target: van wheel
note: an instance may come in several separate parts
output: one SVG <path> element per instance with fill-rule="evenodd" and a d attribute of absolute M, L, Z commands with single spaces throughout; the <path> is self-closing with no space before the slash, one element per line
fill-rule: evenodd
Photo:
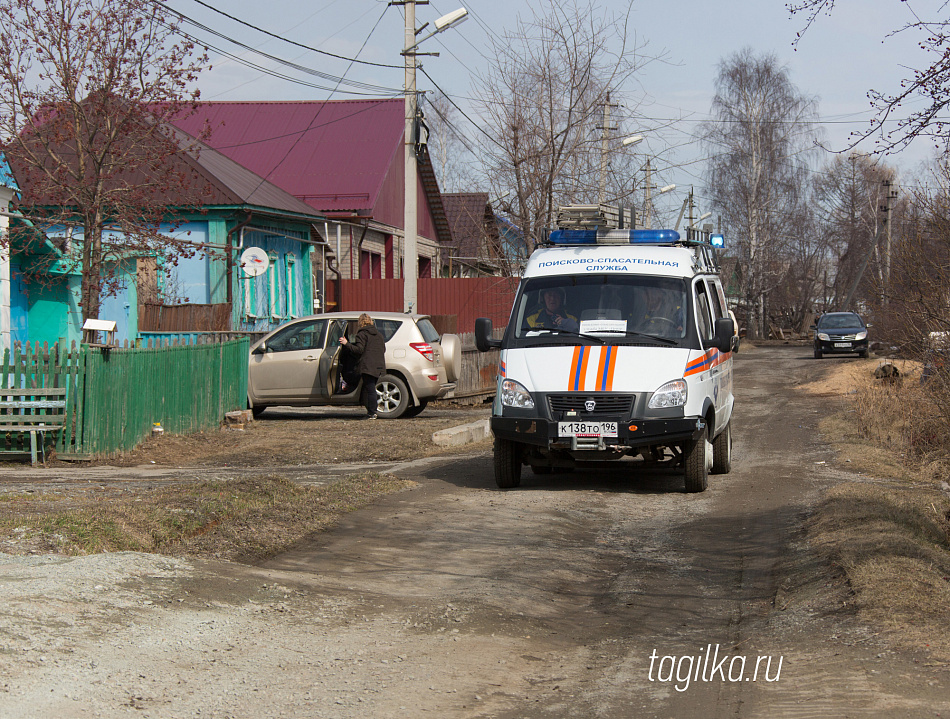
<path fill-rule="evenodd" d="M 388 374 L 384 374 L 378 378 L 376 385 L 377 401 L 377 413 L 379 417 L 389 419 L 398 418 L 406 412 L 409 402 L 409 392 L 405 383 L 398 377 Z"/>
<path fill-rule="evenodd" d="M 697 493 L 706 490 L 708 486 L 708 474 L 709 464 L 708 457 L 711 452 L 708 440 L 708 424 L 701 430 L 701 436 L 696 440 L 689 443 L 684 449 L 685 473 L 685 489 L 687 493 Z"/>
<path fill-rule="evenodd" d="M 712 474 L 728 474 L 731 469 L 731 454 L 732 450 L 731 427 L 731 419 L 723 431 L 717 436 L 713 442 L 713 455 Z"/>
<path fill-rule="evenodd" d="M 868 358 L 869 356 L 869 350 L 870 349 L 866 348 L 859 352 L 859 356 L 862 358 Z"/>
<path fill-rule="evenodd" d="M 522 466 L 522 450 L 519 444 L 508 440 L 496 438 L 494 442 L 494 470 L 496 483 L 499 488 L 508 489 L 520 486 Z"/>

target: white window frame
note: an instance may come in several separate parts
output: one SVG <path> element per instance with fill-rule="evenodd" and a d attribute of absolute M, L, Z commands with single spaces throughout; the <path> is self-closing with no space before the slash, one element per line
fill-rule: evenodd
<path fill-rule="evenodd" d="M 279 302 L 279 275 L 277 269 L 278 254 L 272 250 L 268 252 L 269 264 L 266 272 L 267 278 L 268 302 L 268 311 L 272 320 L 281 320 Z"/>
<path fill-rule="evenodd" d="M 296 258 L 293 252 L 289 252 L 284 255 L 285 266 L 286 308 L 286 315 L 289 319 L 297 317 L 296 311 L 296 304 L 298 292 L 297 285 L 294 274 L 294 269 L 296 262 Z"/>

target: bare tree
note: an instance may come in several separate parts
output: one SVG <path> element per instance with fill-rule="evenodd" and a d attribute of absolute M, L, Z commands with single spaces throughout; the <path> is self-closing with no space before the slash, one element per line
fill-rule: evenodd
<path fill-rule="evenodd" d="M 559 204 L 597 201 L 601 164 L 601 134 L 595 130 L 603 115 L 603 107 L 609 95 L 616 102 L 623 97 L 622 88 L 643 61 L 627 25 L 629 11 L 619 18 L 608 15 L 592 2 L 541 0 L 527 20 L 520 20 L 515 28 L 492 43 L 492 63 L 475 80 L 478 107 L 495 142 L 485 145 L 483 160 L 492 188 L 511 191 L 512 195 L 502 206 L 523 232 L 530 249 L 553 226 Z"/>
<path fill-rule="evenodd" d="M 174 161 L 182 157 L 181 134 L 173 132 L 164 120 L 187 112 L 198 99 L 198 91 L 190 89 L 207 57 L 194 57 L 192 43 L 173 39 L 176 31 L 161 3 L 144 0 L 0 0 L 0 137 L 24 195 L 19 209 L 28 216 L 46 218 L 46 226 L 80 226 L 82 233 L 77 254 L 69 256 L 82 271 L 81 303 L 84 318 L 97 318 L 101 300 L 117 287 L 116 266 L 120 260 L 145 254 L 167 253 L 173 259 L 190 248 L 187 242 L 158 232 L 167 212 L 163 187 L 183 188 L 197 181 L 188 164 Z"/>
<path fill-rule="evenodd" d="M 882 209 L 886 204 L 886 195 L 896 178 L 896 170 L 865 154 L 853 153 L 847 157 L 837 156 L 815 180 L 815 201 L 822 233 L 827 242 L 826 259 L 827 281 L 823 296 L 823 309 L 856 309 L 843 306 L 850 299 L 866 306 L 883 302 L 889 281 L 891 254 Z"/>
<path fill-rule="evenodd" d="M 890 219 L 894 224 L 894 242 L 890 282 L 887 289 L 889 312 L 883 313 L 876 328 L 876 334 L 884 333 L 889 342 L 903 347 L 909 356 L 923 357 L 930 333 L 943 333 L 940 348 L 945 358 L 950 350 L 950 234 L 950 166 L 945 159 L 934 163 L 929 176 L 912 188 L 905 206 Z M 950 363 L 946 363 L 943 374 L 944 380 L 950 380 Z M 950 398 L 950 381 L 946 393 Z"/>
<path fill-rule="evenodd" d="M 808 176 L 807 157 L 814 147 L 816 107 L 813 100 L 801 94 L 791 82 L 786 68 L 780 66 L 774 55 L 754 56 L 752 49 L 744 49 L 721 63 L 712 108 L 713 119 L 704 127 L 704 139 L 711 155 L 707 170 L 707 190 L 731 235 L 736 237 L 742 269 L 742 292 L 748 314 L 747 330 L 752 338 L 764 336 L 767 313 L 767 295 L 781 280 L 787 246 L 802 237 L 795 230 L 808 215 L 805 211 Z"/>
<path fill-rule="evenodd" d="M 429 152 L 442 192 L 472 192 L 479 186 L 473 166 L 475 155 L 474 149 L 458 128 L 458 112 L 454 105 L 442 94 L 426 95 L 425 121 L 430 131 Z"/>
<path fill-rule="evenodd" d="M 904 0 L 894 0 L 895 9 L 900 8 L 907 12 L 908 21 L 897 25 L 887 36 L 912 33 L 917 36 L 917 45 L 935 59 L 926 68 L 910 69 L 910 76 L 902 81 L 896 93 L 870 89 L 867 93 L 877 113 L 866 131 L 856 133 L 849 149 L 865 138 L 877 135 L 878 146 L 883 153 L 901 149 L 918 137 L 929 137 L 945 152 L 950 152 L 950 121 L 946 112 L 950 104 L 950 17 L 946 16 L 950 6 L 943 2 L 935 4 L 937 17 L 925 17 L 917 14 L 917 6 L 912 7 Z M 799 0 L 787 4 L 790 14 L 804 17 L 804 27 L 798 34 L 799 40 L 817 20 L 820 15 L 831 15 L 839 0 Z M 884 126 L 896 122 L 894 129 L 889 130 Z"/>

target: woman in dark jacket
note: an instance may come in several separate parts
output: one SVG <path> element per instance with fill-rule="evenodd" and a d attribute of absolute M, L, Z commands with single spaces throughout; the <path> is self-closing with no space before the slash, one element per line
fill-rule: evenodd
<path fill-rule="evenodd" d="M 385 341 L 377 329 L 371 317 L 364 312 L 358 319 L 356 336 L 350 344 L 344 335 L 339 341 L 345 351 L 352 353 L 359 358 L 357 368 L 363 381 L 361 399 L 367 411 L 367 419 L 377 419 L 377 405 L 376 384 L 377 380 L 385 371 Z"/>

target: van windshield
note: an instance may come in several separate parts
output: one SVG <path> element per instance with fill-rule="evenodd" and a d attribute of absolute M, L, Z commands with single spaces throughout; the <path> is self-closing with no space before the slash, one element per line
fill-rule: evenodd
<path fill-rule="evenodd" d="M 609 275 L 541 277 L 528 280 L 523 283 L 516 302 L 509 333 L 520 344 L 528 344 L 535 339 L 541 342 L 577 342 L 577 334 L 590 336 L 594 342 L 608 341 L 613 344 L 626 342 L 677 345 L 687 336 L 689 314 L 687 305 L 688 285 L 684 279 L 637 275 L 636 276 Z"/>

